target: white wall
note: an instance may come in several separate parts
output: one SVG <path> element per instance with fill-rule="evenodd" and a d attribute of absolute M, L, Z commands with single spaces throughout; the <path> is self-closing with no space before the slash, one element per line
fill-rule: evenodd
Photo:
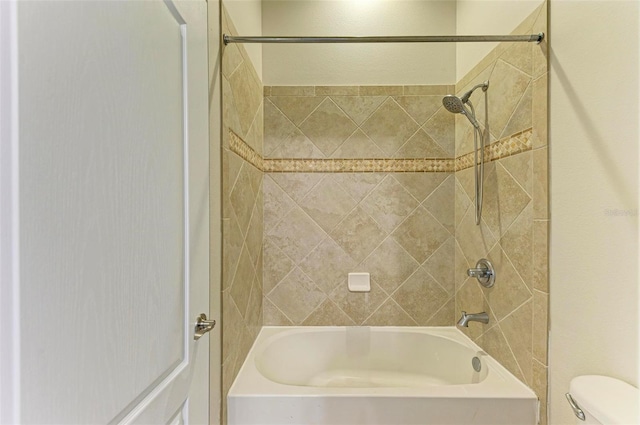
<path fill-rule="evenodd" d="M 248 36 L 258 36 L 262 35 L 262 0 L 224 0 L 223 3 L 239 35 Z M 259 77 L 262 78 L 263 60 L 263 44 L 243 44 Z"/>
<path fill-rule="evenodd" d="M 574 1 L 552 0 L 550 4 L 551 63 L 550 82 L 550 170 L 551 176 L 550 306 L 551 330 L 550 353 L 550 394 L 551 424 L 573 424 L 574 418 L 564 398 L 571 378 L 584 374 L 603 374 L 620 378 L 638 387 L 639 254 L 638 243 L 639 99 L 640 3 L 636 1 Z"/>
<path fill-rule="evenodd" d="M 330 44 L 264 45 L 264 85 L 342 85 L 369 84 L 373 85 L 396 84 L 455 84 L 455 44 L 394 43 L 390 44 Z M 369 0 L 335 1 L 311 0 L 265 0 L 263 4 L 263 18 L 262 25 L 264 35 L 328 36 L 333 35 L 357 36 L 374 35 L 438 35 L 455 33 L 455 1 Z"/>
<path fill-rule="evenodd" d="M 541 4 L 543 0 L 457 0 L 456 29 L 458 35 L 508 35 L 529 15 Z M 456 54 L 456 82 L 463 77 L 485 56 L 499 43 L 458 43 Z"/>

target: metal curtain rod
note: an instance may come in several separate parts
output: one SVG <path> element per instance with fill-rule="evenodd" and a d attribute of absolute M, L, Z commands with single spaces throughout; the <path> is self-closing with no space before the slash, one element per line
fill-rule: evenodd
<path fill-rule="evenodd" d="M 444 36 L 360 36 L 330 37 L 306 37 L 284 36 L 231 36 L 224 33 L 223 40 L 225 45 L 231 43 L 394 43 L 431 42 L 535 42 L 539 44 L 544 38 L 544 33 L 526 35 L 484 35 L 472 36 L 466 35 Z"/>

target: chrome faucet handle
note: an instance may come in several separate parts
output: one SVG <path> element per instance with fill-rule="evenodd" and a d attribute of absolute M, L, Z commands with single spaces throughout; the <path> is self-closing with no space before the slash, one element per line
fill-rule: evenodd
<path fill-rule="evenodd" d="M 496 276 L 495 271 L 491 263 L 486 259 L 480 259 L 477 263 L 475 268 L 471 268 L 467 270 L 468 277 L 475 277 L 483 287 L 490 288 L 495 284 L 495 278 Z"/>

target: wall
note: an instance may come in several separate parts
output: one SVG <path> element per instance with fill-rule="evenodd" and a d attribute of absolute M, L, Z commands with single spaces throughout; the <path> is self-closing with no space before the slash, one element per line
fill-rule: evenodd
<path fill-rule="evenodd" d="M 460 95 L 475 85 L 488 80 L 490 84 L 486 95 L 479 90 L 470 97 L 476 106 L 477 117 L 492 144 L 485 152 L 492 160 L 486 164 L 484 186 L 484 202 L 480 226 L 475 225 L 473 160 L 468 168 L 456 172 L 455 198 L 456 264 L 456 317 L 460 317 L 462 310 L 472 313 L 486 311 L 491 318 L 488 324 L 472 322 L 463 331 L 517 377 L 534 389 L 541 401 L 541 424 L 546 424 L 548 287 L 547 278 L 547 232 L 549 216 L 547 210 L 547 70 L 546 43 L 501 43 L 456 84 L 456 92 Z M 487 258 L 494 266 L 497 276 L 494 288 L 483 288 L 475 279 L 467 278 L 465 271 L 482 258 Z M 457 115 L 456 120 L 456 156 L 467 154 L 473 150 L 473 128 L 465 116 Z M 517 34 L 546 31 L 547 11 L 544 3 L 530 15 L 513 31 Z M 519 136 L 524 142 L 520 151 L 506 152 L 498 145 L 511 146 Z"/>
<path fill-rule="evenodd" d="M 222 288 L 222 396 L 225 401 L 227 393 L 262 325 L 262 247 L 263 219 L 262 172 L 229 150 L 231 131 L 258 152 L 262 152 L 263 128 L 262 84 L 243 46 L 234 44 L 222 48 L 222 111 L 223 115 L 222 140 L 222 229 L 223 235 Z M 232 22 L 223 6 L 222 13 L 222 32 L 237 34 Z M 226 423 L 226 405 L 223 403 L 222 422 Z"/>
<path fill-rule="evenodd" d="M 462 35 L 472 34 L 481 35 L 510 34 L 516 26 L 534 11 L 542 2 L 541 0 L 456 0 L 456 33 Z M 496 47 L 499 43 L 458 43 L 456 47 L 456 82 L 462 78 L 483 58 Z"/>
<path fill-rule="evenodd" d="M 349 85 L 372 84 L 454 84 L 455 44 L 451 43 L 390 43 L 386 44 L 332 44 L 264 45 L 264 84 L 269 85 Z M 273 0 L 263 3 L 263 35 L 320 36 L 340 35 L 349 36 L 380 35 L 438 35 L 455 33 L 455 1 L 443 0 L 433 1 L 389 0 L 367 1 Z"/>
<path fill-rule="evenodd" d="M 237 35 L 243 35 L 258 36 L 262 35 L 262 14 L 263 0 L 224 0 L 224 5 L 228 15 L 233 23 L 237 31 Z M 263 44 L 244 44 L 244 49 L 254 68 L 259 78 L 262 79 L 263 55 Z"/>
<path fill-rule="evenodd" d="M 606 1 L 574 2 L 552 1 L 550 10 L 552 41 L 550 83 L 551 195 L 551 212 L 553 219 L 551 230 L 551 325 L 550 378 L 551 422 L 555 424 L 573 423 L 574 419 L 564 397 L 572 377 L 585 374 L 603 374 L 622 379 L 638 387 L 638 333 L 639 290 L 638 277 L 638 238 L 639 102 L 640 3 L 633 1 Z"/>
<path fill-rule="evenodd" d="M 265 177 L 264 313 L 266 325 L 450 325 L 453 321 L 453 169 L 430 173 L 405 172 L 431 159 L 436 164 L 454 156 L 454 117 L 441 106 L 442 96 L 454 88 L 446 86 L 390 86 L 290 87 L 266 87 L 264 151 L 266 159 L 264 166 L 272 165 Z M 351 293 L 346 289 L 348 272 L 371 272 L 372 289 L 370 293 Z M 293 166 L 294 172 L 281 173 L 288 164 Z M 317 158 L 316 163 L 303 158 Z"/>

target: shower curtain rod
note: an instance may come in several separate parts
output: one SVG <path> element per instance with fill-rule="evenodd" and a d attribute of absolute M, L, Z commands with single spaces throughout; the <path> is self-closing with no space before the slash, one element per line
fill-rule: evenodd
<path fill-rule="evenodd" d="M 225 45 L 231 43 L 395 43 L 426 42 L 535 42 L 539 44 L 544 38 L 544 33 L 526 35 L 479 35 L 475 36 L 471 35 L 439 36 L 355 36 L 333 37 L 329 36 L 309 37 L 281 36 L 231 36 L 223 33 L 223 40 Z"/>

